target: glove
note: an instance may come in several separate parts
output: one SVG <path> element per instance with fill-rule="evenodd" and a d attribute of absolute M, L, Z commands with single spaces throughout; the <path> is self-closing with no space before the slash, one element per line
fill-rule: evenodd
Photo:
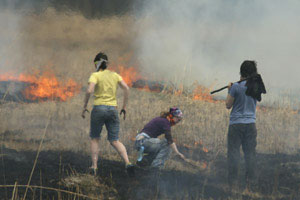
<path fill-rule="evenodd" d="M 124 114 L 123 118 L 125 121 L 126 115 L 126 111 L 127 110 L 123 109 L 120 111 L 120 115 L 121 117 L 122 113 Z"/>
<path fill-rule="evenodd" d="M 89 114 L 89 110 L 85 108 L 84 110 L 83 108 L 82 115 L 81 114 L 82 118 L 85 118 L 85 112 L 88 112 Z"/>

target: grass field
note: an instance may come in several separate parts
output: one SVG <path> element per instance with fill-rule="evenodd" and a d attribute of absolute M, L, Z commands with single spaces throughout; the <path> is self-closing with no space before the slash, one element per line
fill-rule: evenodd
<path fill-rule="evenodd" d="M 207 162 L 207 171 L 184 163 L 174 156 L 167 163 L 156 185 L 148 176 L 147 172 L 137 170 L 138 177 L 133 180 L 127 177 L 124 171 L 124 167 L 117 154 L 110 146 L 106 139 L 106 130 L 102 134 L 100 157 L 101 174 L 96 181 L 92 177 L 84 182 L 81 176 L 85 174 L 90 163 L 88 138 L 89 124 L 88 119 L 82 119 L 80 115 L 83 93 L 76 96 L 67 102 L 50 102 L 26 104 L 14 103 L 7 103 L 1 104 L 2 170 L 3 184 L 14 185 L 16 180 L 18 184 L 26 185 L 40 144 L 42 142 L 41 150 L 32 179 L 31 184 L 59 188 L 67 188 L 71 191 L 75 191 L 96 197 L 100 195 L 109 195 L 106 190 L 112 190 L 114 198 L 136 199 L 143 198 L 171 199 L 194 198 L 211 199 L 236 198 L 241 199 L 245 197 L 252 199 L 294 199 L 299 196 L 299 165 L 300 159 L 298 150 L 299 142 L 299 114 L 288 109 L 272 108 L 259 109 L 257 114 L 258 142 L 258 188 L 256 193 L 245 193 L 241 191 L 234 194 L 226 192 L 226 138 L 229 111 L 225 109 L 224 103 L 212 103 L 197 101 L 184 97 L 173 96 L 168 94 L 152 93 L 131 89 L 127 120 L 121 122 L 120 140 L 126 145 L 131 161 L 136 160 L 136 153 L 133 148 L 134 143 L 132 139 L 148 120 L 156 116 L 171 105 L 179 106 L 184 112 L 184 121 L 173 128 L 174 137 L 181 151 L 190 158 L 201 163 Z M 42 195 L 54 196 L 58 199 L 57 192 L 51 193 L 45 189 Z M 242 163 L 240 176 L 242 185 L 243 174 L 244 168 Z M 12 188 L 7 190 L 8 196 L 12 195 Z M 61 199 L 72 198 L 62 194 Z M 36 194 L 39 198 L 40 190 L 35 189 Z M 19 192 L 20 196 L 25 191 L 20 188 Z M 146 185 L 149 190 L 139 188 Z M 203 151 L 203 147 L 208 149 L 207 153 Z M 29 191 L 30 198 L 33 191 Z M 94 180 L 97 184 L 91 184 Z M 1 193 L 5 194 L 3 188 Z"/>
<path fill-rule="evenodd" d="M 151 119 L 159 115 L 161 111 L 167 111 L 170 106 L 179 106 L 184 111 L 184 121 L 172 128 L 175 140 L 180 150 L 189 158 L 195 161 L 195 165 L 185 163 L 173 155 L 159 175 L 138 168 L 136 178 L 129 178 L 124 171 L 124 166 L 119 157 L 106 139 L 106 130 L 103 131 L 100 145 L 99 176 L 93 177 L 86 173 L 90 164 L 89 147 L 89 117 L 82 120 L 81 115 L 84 95 L 82 91 L 66 102 L 50 101 L 35 103 L 29 103 L 1 101 L 0 112 L 1 161 L 0 166 L 0 199 L 21 199 L 26 192 L 26 199 L 194 199 L 300 199 L 300 134 L 299 112 L 287 106 L 270 105 L 260 106 L 257 110 L 257 127 L 258 131 L 257 144 L 258 175 L 257 186 L 254 192 L 244 190 L 243 174 L 245 170 L 243 161 L 240 168 L 240 180 L 241 190 L 228 192 L 226 181 L 226 138 L 230 111 L 226 109 L 223 101 L 210 102 L 194 100 L 186 96 L 143 91 L 131 88 L 126 120 L 121 119 L 120 140 L 126 145 L 131 162 L 136 160 L 136 152 L 133 147 L 135 134 Z M 22 29 L 14 42 L 21 44 L 21 49 L 13 44 L 7 51 L 8 56 L 17 48 L 24 53 L 17 60 L 11 63 L 7 55 L 7 64 L 13 66 L 15 62 L 22 60 L 23 65 L 15 68 L 30 72 L 31 67 L 40 69 L 51 68 L 57 75 L 59 79 L 73 78 L 79 84 L 85 86 L 88 76 L 93 71 L 92 58 L 100 49 L 112 56 L 111 60 L 119 61 L 129 66 L 136 61 L 124 59 L 134 50 L 130 43 L 135 33 L 127 31 L 133 20 L 128 16 L 99 20 L 88 20 L 79 15 L 57 13 L 54 9 L 49 9 L 42 15 L 20 19 Z M 110 27 L 101 33 L 96 27 Z M 207 164 L 206 171 L 201 168 L 203 162 Z M 122 94 L 119 90 L 118 97 L 120 103 Z M 26 184 L 30 185 L 26 191 Z"/>

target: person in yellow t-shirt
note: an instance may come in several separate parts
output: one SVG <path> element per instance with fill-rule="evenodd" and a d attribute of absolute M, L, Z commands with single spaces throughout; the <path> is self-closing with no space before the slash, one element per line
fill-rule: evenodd
<path fill-rule="evenodd" d="M 107 69 L 108 58 L 104 53 L 100 52 L 96 56 L 94 60 L 96 71 L 90 77 L 88 83 L 88 87 L 86 92 L 82 114 L 82 117 L 85 118 L 85 112 L 87 112 L 87 105 L 91 94 L 94 93 L 94 105 L 91 113 L 90 126 L 91 149 L 92 165 L 90 168 L 94 173 L 96 175 L 98 167 L 97 167 L 99 147 L 99 141 L 101 132 L 104 124 L 105 125 L 108 133 L 108 139 L 110 143 L 116 150 L 119 154 L 125 163 L 127 171 L 130 177 L 134 175 L 134 165 L 130 164 L 125 146 L 120 142 L 118 137 L 120 126 L 119 118 L 117 108 L 117 104 L 116 95 L 117 87 L 119 86 L 123 89 L 124 93 L 123 105 L 121 110 L 120 115 L 123 114 L 125 120 L 126 111 L 126 107 L 128 100 L 128 94 L 129 88 L 120 75 L 115 72 L 111 71 Z"/>

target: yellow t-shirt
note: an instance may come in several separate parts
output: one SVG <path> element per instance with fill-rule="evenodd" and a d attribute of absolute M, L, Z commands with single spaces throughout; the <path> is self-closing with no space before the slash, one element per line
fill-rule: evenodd
<path fill-rule="evenodd" d="M 121 76 L 115 72 L 110 71 L 106 69 L 106 70 L 93 73 L 90 77 L 88 82 L 91 83 L 95 83 L 94 97 L 95 97 L 94 101 L 94 105 L 100 105 L 117 106 L 116 95 L 117 87 L 119 82 L 123 80 Z"/>

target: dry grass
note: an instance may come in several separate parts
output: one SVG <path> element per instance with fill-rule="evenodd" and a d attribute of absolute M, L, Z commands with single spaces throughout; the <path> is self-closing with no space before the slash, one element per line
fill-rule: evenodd
<path fill-rule="evenodd" d="M 136 135 L 150 119 L 159 115 L 161 111 L 165 111 L 171 106 L 179 106 L 184 112 L 184 119 L 180 124 L 173 128 L 174 137 L 178 144 L 185 144 L 190 145 L 198 141 L 202 140 L 205 147 L 210 151 L 216 152 L 218 151 L 225 152 L 226 148 L 226 137 L 228 126 L 229 112 L 225 107 L 223 102 L 212 103 L 192 100 L 190 98 L 160 93 L 152 93 L 131 89 L 127 117 L 125 121 L 121 120 L 120 140 L 124 142 L 127 146 L 132 146 L 132 140 Z M 48 118 L 47 113 L 49 108 L 54 112 L 50 122 L 43 149 L 82 151 L 88 152 L 88 143 L 89 119 L 83 119 L 80 117 L 83 98 L 83 92 L 66 102 L 49 102 L 28 104 L 10 103 L 1 104 L 1 129 L 2 135 L 6 131 L 15 132 L 15 135 L 5 134 L 6 145 L 10 147 L 24 149 L 37 147 Z M 271 108 L 263 109 L 259 109 L 257 113 L 258 144 L 257 151 L 265 153 L 295 153 L 299 145 L 299 114 L 291 109 Z M 101 143 L 103 154 L 114 154 L 106 140 L 106 132 L 103 131 Z M 19 141 L 24 142 L 23 140 L 30 141 L 33 145 L 29 147 L 26 143 L 22 146 L 15 142 Z M 65 143 L 68 139 L 72 140 L 72 143 Z"/>

